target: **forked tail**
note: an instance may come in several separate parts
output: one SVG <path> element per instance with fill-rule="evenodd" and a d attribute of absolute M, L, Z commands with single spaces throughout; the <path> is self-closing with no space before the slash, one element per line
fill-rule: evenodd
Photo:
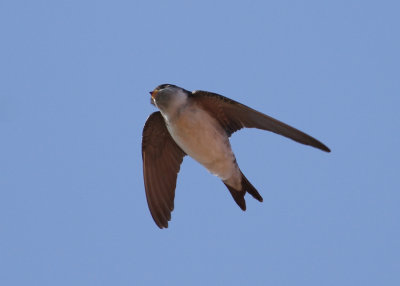
<path fill-rule="evenodd" d="M 255 199 L 261 202 L 264 201 L 262 197 L 253 185 L 249 182 L 245 176 L 241 172 L 242 178 L 241 190 L 237 190 L 232 187 L 228 185 L 224 182 L 225 186 L 227 187 L 231 194 L 233 198 L 240 208 L 244 211 L 246 210 L 246 203 L 244 197 L 246 193 L 246 192 L 253 196 Z"/>

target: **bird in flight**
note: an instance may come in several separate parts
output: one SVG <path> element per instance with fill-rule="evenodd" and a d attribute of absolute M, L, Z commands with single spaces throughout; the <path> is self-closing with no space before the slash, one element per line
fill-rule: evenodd
<path fill-rule="evenodd" d="M 144 182 L 147 201 L 152 217 L 159 228 L 167 228 L 174 208 L 174 201 L 177 176 L 184 156 L 188 155 L 204 166 L 207 170 L 221 179 L 240 208 L 244 211 L 246 207 L 244 196 L 248 193 L 261 203 L 263 199 L 255 188 L 242 173 L 237 163 L 228 138 L 236 131 L 245 127 L 266 130 L 282 135 L 300 143 L 314 147 L 326 152 L 331 152 L 328 147 L 314 138 L 284 123 L 233 100 L 218 94 L 204 91 L 189 91 L 171 84 L 161 84 L 151 92 L 151 103 L 157 107 L 159 111 L 152 113 L 147 120 L 144 127 L 142 137 L 142 151 Z"/>

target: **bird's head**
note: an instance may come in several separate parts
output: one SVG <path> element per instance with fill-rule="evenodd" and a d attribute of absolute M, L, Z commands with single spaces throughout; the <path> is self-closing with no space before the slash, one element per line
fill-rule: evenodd
<path fill-rule="evenodd" d="M 178 107 L 186 102 L 187 97 L 190 92 L 179 87 L 175 85 L 169 84 L 163 84 L 156 87 L 153 91 L 149 92 L 151 96 L 151 103 L 157 107 L 162 111 L 165 111 L 171 107 Z"/>

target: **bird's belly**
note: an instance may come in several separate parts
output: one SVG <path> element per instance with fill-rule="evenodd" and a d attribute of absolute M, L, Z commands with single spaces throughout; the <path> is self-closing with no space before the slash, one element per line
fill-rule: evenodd
<path fill-rule="evenodd" d="M 172 122 L 167 122 L 167 127 L 171 135 L 177 144 L 190 156 L 201 164 L 211 172 L 219 177 L 223 180 L 230 178 L 238 170 L 233 152 L 232 152 L 228 137 L 226 133 L 215 119 L 211 117 L 208 113 L 198 108 L 189 108 L 181 113 L 179 117 Z"/>

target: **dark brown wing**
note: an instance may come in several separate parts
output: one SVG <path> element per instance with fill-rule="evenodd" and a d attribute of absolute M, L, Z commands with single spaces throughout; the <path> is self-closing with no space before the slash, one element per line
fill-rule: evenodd
<path fill-rule="evenodd" d="M 166 127 L 165 122 L 160 112 L 155 112 L 150 115 L 145 124 L 142 137 L 142 153 L 144 181 L 147 201 L 152 216 L 156 224 L 161 228 L 168 228 L 168 222 L 171 218 L 171 213 L 174 208 L 174 201 L 177 176 L 184 156 L 186 155 L 171 137 Z"/>
<path fill-rule="evenodd" d="M 229 136 L 236 131 L 244 127 L 253 128 L 257 128 L 273 132 L 284 136 L 303 144 L 312 146 L 327 152 L 331 152 L 329 148 L 319 141 L 312 137 L 288 125 L 273 118 L 235 101 L 217 94 L 203 91 L 194 91 L 190 97 L 213 115 L 225 129 Z"/>

